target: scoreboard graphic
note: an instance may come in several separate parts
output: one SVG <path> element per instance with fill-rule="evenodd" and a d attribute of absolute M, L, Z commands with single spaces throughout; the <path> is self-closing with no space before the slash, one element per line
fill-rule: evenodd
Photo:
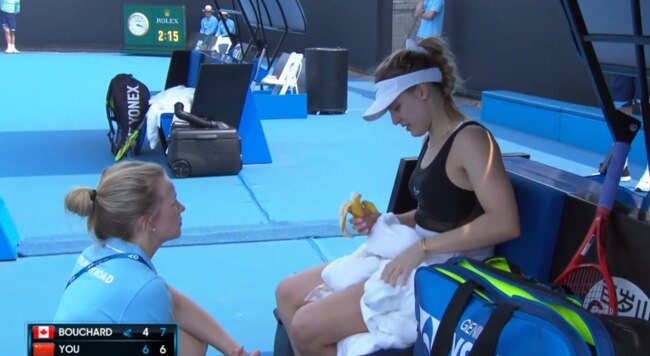
<path fill-rule="evenodd" d="M 178 356 L 178 329 L 177 324 L 43 324 L 28 324 L 28 351 L 27 356 L 57 356 L 66 355 L 89 356 Z"/>
<path fill-rule="evenodd" d="M 186 43 L 186 35 L 185 10 L 184 6 L 144 5 L 131 5 L 125 4 L 123 8 L 124 18 L 124 50 L 128 52 L 141 53 L 169 53 L 174 50 L 185 49 Z"/>

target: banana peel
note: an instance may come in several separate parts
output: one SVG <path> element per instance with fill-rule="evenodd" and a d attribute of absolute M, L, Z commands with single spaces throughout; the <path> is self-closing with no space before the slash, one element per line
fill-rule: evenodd
<path fill-rule="evenodd" d="M 347 231 L 346 220 L 347 214 L 350 213 L 356 218 L 363 217 L 366 212 L 373 213 L 377 213 L 378 211 L 374 203 L 370 201 L 365 200 L 361 201 L 361 194 L 353 192 L 349 200 L 342 204 L 339 210 L 339 218 L 340 228 L 343 236 L 347 237 L 351 237 L 351 234 Z"/>

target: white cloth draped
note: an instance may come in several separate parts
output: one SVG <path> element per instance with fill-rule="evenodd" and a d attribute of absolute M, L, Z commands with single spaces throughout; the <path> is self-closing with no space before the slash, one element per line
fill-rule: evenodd
<path fill-rule="evenodd" d="M 364 293 L 360 301 L 360 307 L 368 332 L 350 336 L 338 342 L 337 349 L 337 356 L 355 356 L 367 354 L 383 349 L 402 348 L 410 347 L 417 339 L 417 322 L 415 317 L 414 270 L 405 286 L 398 285 L 393 287 L 383 281 L 381 275 L 384 268 L 392 259 L 414 244 L 419 243 L 420 237 L 431 238 L 438 234 L 420 227 L 413 228 L 400 224 L 394 214 L 388 213 L 381 215 L 368 236 L 368 241 L 358 247 L 352 254 L 335 259 L 322 271 L 323 284 L 317 287 L 307 296 L 306 300 L 314 301 L 358 283 L 364 282 Z M 429 256 L 420 266 L 443 262 L 461 253 L 446 253 Z M 463 252 L 465 256 L 481 259 L 491 256 L 492 248 Z"/>
<path fill-rule="evenodd" d="M 351 254 L 332 261 L 322 272 L 324 284 L 314 289 L 306 299 L 317 300 L 355 284 L 363 282 L 365 291 L 361 299 L 361 311 L 369 332 L 352 335 L 338 342 L 337 355 L 362 355 L 382 349 L 408 347 L 415 342 L 417 335 L 417 326 L 414 313 L 413 272 L 407 285 L 393 287 L 381 280 L 381 274 L 385 265 L 407 248 L 420 240 L 416 230 L 401 224 L 393 214 L 382 214 L 369 235 L 367 241 Z"/>
<path fill-rule="evenodd" d="M 179 85 L 163 91 L 151 97 L 149 101 L 150 106 L 146 114 L 147 125 L 146 136 L 151 149 L 155 149 L 159 143 L 158 130 L 160 126 L 160 116 L 165 113 L 174 113 L 174 103 L 181 102 L 184 106 L 184 111 L 189 112 L 192 104 L 195 89 Z M 179 119 L 174 115 L 172 122 Z"/>

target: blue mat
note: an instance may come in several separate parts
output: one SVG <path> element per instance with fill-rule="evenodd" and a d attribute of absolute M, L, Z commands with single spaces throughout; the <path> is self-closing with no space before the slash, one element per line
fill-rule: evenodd
<path fill-rule="evenodd" d="M 71 130 L 69 131 L 48 131 L 0 132 L 0 152 L 14 154 L 4 154 L 0 156 L 0 164 L 3 168 L 0 172 L 0 177 L 16 177 L 62 175 L 91 174 L 96 174 L 113 162 L 113 156 L 105 149 L 108 141 L 106 134 L 108 130 Z"/>

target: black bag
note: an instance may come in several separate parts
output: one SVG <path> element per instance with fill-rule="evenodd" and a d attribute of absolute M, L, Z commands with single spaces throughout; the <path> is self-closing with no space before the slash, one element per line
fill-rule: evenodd
<path fill-rule="evenodd" d="M 240 138 L 236 129 L 220 121 L 212 121 L 184 111 L 183 103 L 176 103 L 174 107 L 174 113 L 181 120 L 173 123 L 170 131 L 167 154 L 167 159 L 176 177 L 181 178 L 193 176 L 211 176 L 234 175 L 238 174 L 242 168 L 241 145 Z"/>
<path fill-rule="evenodd" d="M 133 152 L 137 155 L 140 153 L 142 142 L 140 130 L 145 121 L 145 116 L 149 106 L 150 92 L 146 85 L 133 77 L 131 74 L 122 73 L 115 76 L 109 84 L 106 101 L 106 109 L 109 126 L 108 138 L 111 145 L 111 152 L 115 157 L 115 161 L 119 161 L 125 156 L 127 152 L 133 148 Z"/>

